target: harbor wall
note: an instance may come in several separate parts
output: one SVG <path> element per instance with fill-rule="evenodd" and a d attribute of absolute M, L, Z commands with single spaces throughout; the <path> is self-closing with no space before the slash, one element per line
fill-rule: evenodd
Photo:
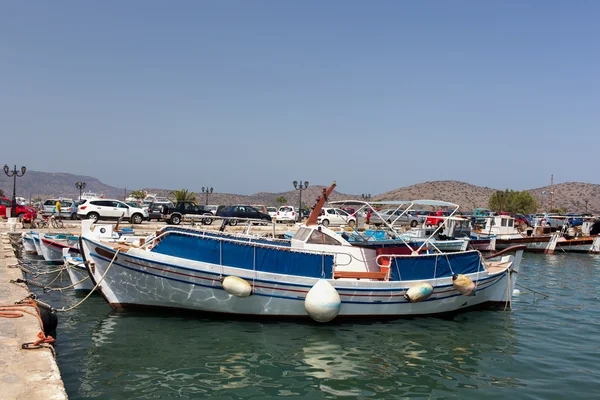
<path fill-rule="evenodd" d="M 20 400 L 45 399 L 55 400 L 68 399 L 53 351 L 48 348 L 25 350 L 21 348 L 21 344 L 35 341 L 41 329 L 37 318 L 28 314 L 18 318 L 8 318 L 0 317 L 0 398 Z M 21 269 L 8 267 L 18 263 L 6 228 L 0 227 L 0 247 L 0 305 L 7 306 L 25 298 L 31 293 L 28 289 L 9 282 L 23 277 Z"/>

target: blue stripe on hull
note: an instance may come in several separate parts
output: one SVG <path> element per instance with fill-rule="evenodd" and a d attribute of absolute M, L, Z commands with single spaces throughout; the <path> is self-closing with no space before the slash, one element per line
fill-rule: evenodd
<path fill-rule="evenodd" d="M 139 273 L 186 284 L 220 290 L 224 290 L 221 286 L 209 285 L 180 279 L 145 271 L 140 269 L 124 265 L 115 261 L 113 264 L 126 269 Z M 482 291 L 493 286 L 500 281 L 504 274 L 479 280 L 478 291 Z M 346 301 L 341 303 L 356 304 L 397 304 L 408 303 L 407 300 L 389 302 L 377 301 L 366 302 L 356 301 Z M 304 300 L 305 296 L 298 296 L 294 297 L 290 296 L 277 295 L 255 292 L 254 295 L 294 300 Z M 442 300 L 463 295 L 454 293 L 449 295 L 441 297 L 441 296 L 429 298 L 425 301 L 431 301 Z M 375 291 L 367 288 L 346 288 L 336 287 L 337 291 Z M 111 262 L 111 260 L 99 255 L 95 253 L 91 253 L 92 256 L 101 259 L 106 262 Z M 408 288 L 399 288 L 397 289 L 384 289 L 388 291 L 404 291 Z M 491 279 L 497 279 L 483 288 L 479 288 Z M 192 270 L 197 273 L 204 273 L 212 275 L 214 273 L 195 270 Z M 446 285 L 435 287 L 438 289 L 446 287 L 452 287 L 452 285 Z M 287 291 L 285 288 L 272 288 L 276 290 Z M 300 284 L 284 283 L 287 285 L 300 286 Z M 255 282 L 268 282 L 256 278 Z M 341 296 L 346 295 L 350 296 L 352 294 L 340 293 Z M 267 281 L 273 283 L 280 284 L 281 282 Z M 201 279 L 204 277 L 193 277 L 197 279 Z M 301 285 L 311 287 L 313 285 Z M 124 256 L 130 256 L 124 254 Z"/>

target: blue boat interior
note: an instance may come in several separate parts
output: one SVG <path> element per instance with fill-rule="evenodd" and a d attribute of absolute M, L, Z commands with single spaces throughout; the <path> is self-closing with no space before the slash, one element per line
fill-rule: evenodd
<path fill-rule="evenodd" d="M 172 230 L 166 235 L 153 247 L 152 252 L 218 265 L 223 265 L 237 268 L 290 275 L 330 279 L 332 275 L 333 261 L 333 255 L 309 253 L 298 251 L 292 251 L 286 246 L 273 247 L 260 245 L 265 243 L 261 243 L 254 240 L 250 241 L 225 240 L 217 235 L 191 236 L 176 230 Z M 449 277 L 455 274 L 469 274 L 484 270 L 479 252 L 475 251 L 469 252 L 453 253 L 425 256 L 392 258 L 390 280 L 394 281 L 409 280 L 422 280 Z M 266 239 L 267 244 L 273 244 Z"/>

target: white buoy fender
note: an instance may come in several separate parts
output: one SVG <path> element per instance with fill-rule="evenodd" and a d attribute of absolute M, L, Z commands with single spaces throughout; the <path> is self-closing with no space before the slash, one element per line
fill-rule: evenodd
<path fill-rule="evenodd" d="M 248 281 L 245 280 L 236 276 L 227 276 L 223 281 L 222 285 L 225 290 L 229 293 L 238 297 L 246 298 L 252 294 L 252 288 Z"/>
<path fill-rule="evenodd" d="M 422 283 L 408 289 L 404 296 L 409 302 L 414 303 L 426 300 L 430 297 L 433 291 L 433 286 L 427 283 Z"/>
<path fill-rule="evenodd" d="M 336 289 L 326 280 L 320 279 L 309 291 L 305 299 L 305 309 L 312 319 L 318 322 L 328 322 L 334 319 L 339 313 L 341 305 L 341 299 Z"/>
<path fill-rule="evenodd" d="M 471 279 L 466 276 L 462 274 L 454 274 L 452 277 L 453 285 L 460 293 L 466 296 L 470 296 L 474 295 L 475 287 L 475 283 Z"/>
<path fill-rule="evenodd" d="M 520 291 L 519 289 L 514 289 L 512 295 L 515 296 L 519 296 L 521 292 Z"/>

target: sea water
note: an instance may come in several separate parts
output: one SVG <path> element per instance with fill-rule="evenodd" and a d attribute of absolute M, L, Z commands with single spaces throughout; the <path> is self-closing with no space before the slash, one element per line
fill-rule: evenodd
<path fill-rule="evenodd" d="M 600 398 L 600 256 L 557 253 L 553 255 L 525 254 L 518 283 L 549 296 L 545 297 L 518 286 L 521 294 L 513 299 L 512 310 L 471 311 L 444 318 L 414 318 L 383 322 L 368 321 L 338 324 L 239 321 L 209 318 L 196 314 L 182 314 L 112 311 L 100 295 L 94 295 L 73 311 L 59 314 L 56 349 L 58 364 L 70 399 L 156 399 L 167 398 L 263 399 L 284 397 L 314 399 L 349 397 L 364 399 L 427 398 L 496 399 L 583 399 Z M 83 298 L 72 291 L 45 293 L 33 288 L 43 300 L 59 308 L 76 304 Z M 54 281 L 53 286 L 66 286 L 70 283 L 67 279 Z M 56 268 L 33 260 L 37 268 Z M 40 277 L 40 282 L 49 282 L 55 275 Z"/>

